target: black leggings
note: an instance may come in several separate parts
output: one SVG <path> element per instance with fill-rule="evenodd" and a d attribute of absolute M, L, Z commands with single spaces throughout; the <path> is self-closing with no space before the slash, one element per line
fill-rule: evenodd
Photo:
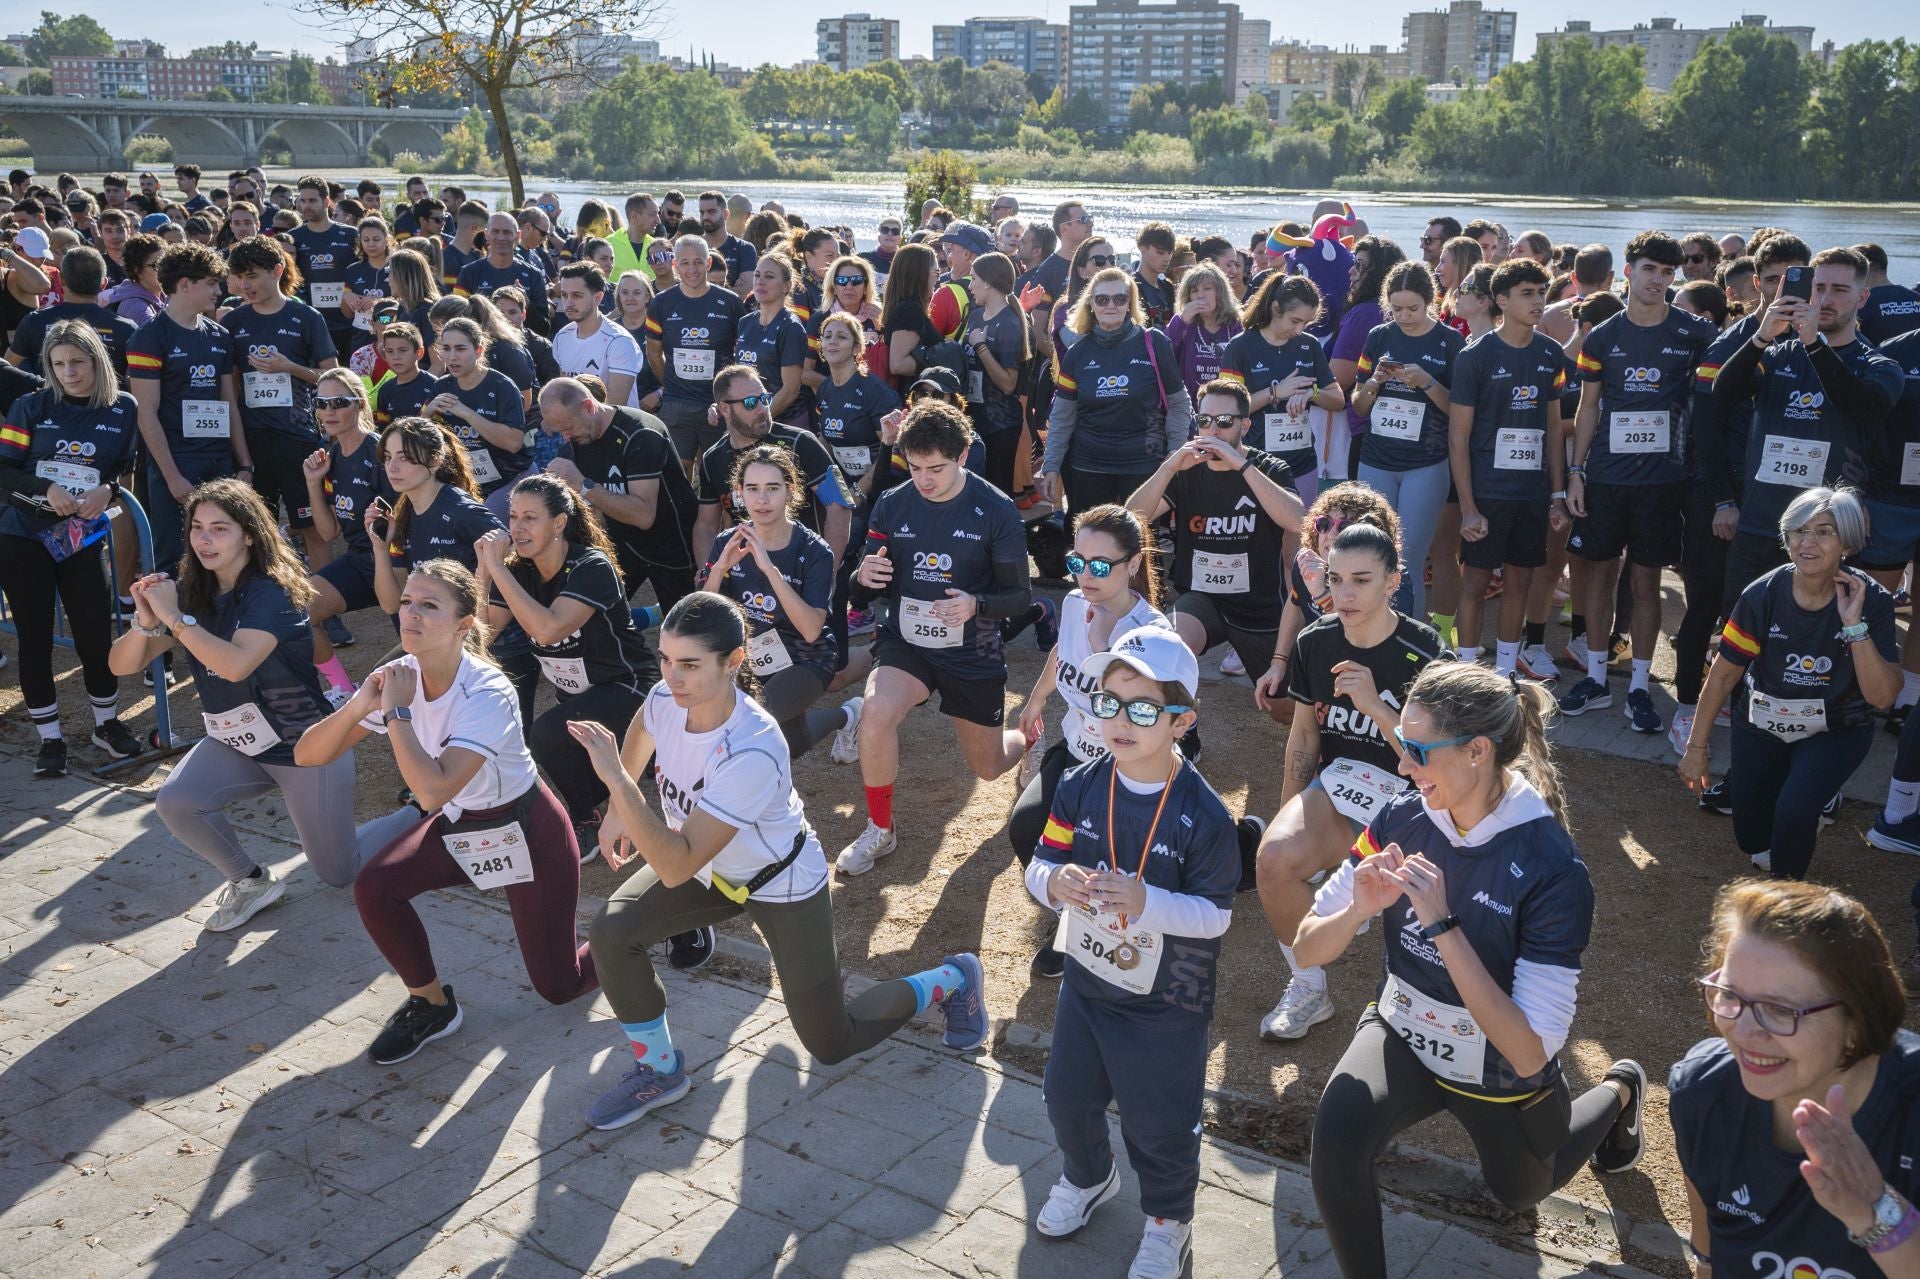
<path fill-rule="evenodd" d="M 1125 505 L 1132 493 L 1152 476 L 1152 470 L 1138 473 L 1116 474 L 1083 470 L 1069 463 L 1062 478 L 1069 510 L 1075 516 L 1093 507 L 1105 504 Z"/>
<path fill-rule="evenodd" d="M 1732 752 L 1729 773 L 1734 831 L 1739 849 L 1750 856 L 1770 852 L 1771 875 L 1784 879 L 1804 879 L 1817 843 L 1821 811 L 1859 767 L 1873 745 L 1875 734 L 1871 725 L 1839 728 L 1814 736 L 1790 741 L 1749 726 L 1737 715 L 1732 731 Z"/>
<path fill-rule="evenodd" d="M 95 703 L 110 705 L 118 690 L 118 680 L 108 666 L 108 652 L 113 639 L 111 589 L 102 547 L 88 548 L 57 563 L 35 539 L 0 537 L 0 590 L 4 590 L 18 638 L 21 692 L 34 722 L 57 722 L 58 699 L 52 665 L 57 594 L 82 668 L 86 690 Z"/>
<path fill-rule="evenodd" d="M 618 740 L 622 740 L 634 716 L 644 701 L 647 693 L 621 685 L 591 686 L 579 694 L 564 698 L 533 721 L 527 735 L 529 749 L 540 771 L 557 793 L 571 821 L 577 824 L 592 818 L 595 808 L 607 798 L 607 791 L 591 765 L 587 753 L 566 729 L 570 720 L 592 721 L 603 726 Z"/>
<path fill-rule="evenodd" d="M 1572 1178 L 1602 1141 L 1623 1108 L 1616 1090 L 1602 1084 L 1572 1101 L 1563 1075 L 1524 1102 L 1497 1102 L 1473 1098 L 1441 1086 L 1415 1054 L 1370 1005 L 1328 1083 L 1316 1111 L 1310 1162 L 1314 1194 L 1341 1273 L 1347 1279 L 1385 1279 L 1387 1270 L 1374 1161 L 1394 1136 L 1444 1109 L 1460 1120 L 1475 1146 L 1487 1186 L 1501 1203 L 1518 1212 L 1533 1207 Z"/>
<path fill-rule="evenodd" d="M 759 701 L 779 725 L 786 741 L 791 759 L 796 760 L 821 739 L 845 725 L 845 712 L 841 706 L 815 707 L 832 677 L 816 667 L 796 664 L 779 671 L 762 683 Z"/>
<path fill-rule="evenodd" d="M 980 432 L 985 448 L 985 478 L 1009 497 L 1015 495 L 1014 478 L 1022 434 L 1019 426 L 997 431 Z"/>
<path fill-rule="evenodd" d="M 1044 753 L 1037 773 L 1017 798 L 1008 819 L 1008 837 L 1023 870 L 1029 865 L 1035 848 L 1044 830 L 1056 789 L 1064 772 L 1082 762 L 1063 739 L 1056 742 Z"/>
<path fill-rule="evenodd" d="M 1676 655 L 1675 698 L 1683 706 L 1696 705 L 1704 684 L 1705 670 L 1725 587 L 1729 540 L 1716 536 L 1712 530 L 1713 502 L 1704 483 L 1696 482 L 1689 489 L 1686 504 L 1681 568 L 1685 595 L 1685 612 L 1673 642 Z"/>

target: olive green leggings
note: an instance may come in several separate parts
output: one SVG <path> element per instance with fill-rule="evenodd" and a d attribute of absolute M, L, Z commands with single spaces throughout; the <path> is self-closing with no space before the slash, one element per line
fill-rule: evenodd
<path fill-rule="evenodd" d="M 812 896 L 787 903 L 750 899 L 742 906 L 694 878 L 669 889 L 650 867 L 643 866 L 614 893 L 590 928 L 590 945 L 603 989 L 620 1023 L 645 1023 L 665 1015 L 667 994 L 650 957 L 648 948 L 677 934 L 715 925 L 745 912 L 767 942 L 793 1027 L 811 1054 L 824 1064 L 834 1064 L 884 1041 L 916 1014 L 915 992 L 906 980 L 894 979 L 873 986 L 849 1003 L 845 1000 L 835 937 L 829 888 L 825 882 Z"/>

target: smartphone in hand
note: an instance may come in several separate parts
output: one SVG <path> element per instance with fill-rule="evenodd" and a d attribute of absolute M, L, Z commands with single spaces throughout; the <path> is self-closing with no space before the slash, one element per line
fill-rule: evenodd
<path fill-rule="evenodd" d="M 1782 296 L 1796 298 L 1804 302 L 1811 302 L 1813 269 L 1809 266 L 1793 265 L 1787 267 L 1781 281 L 1780 292 Z"/>

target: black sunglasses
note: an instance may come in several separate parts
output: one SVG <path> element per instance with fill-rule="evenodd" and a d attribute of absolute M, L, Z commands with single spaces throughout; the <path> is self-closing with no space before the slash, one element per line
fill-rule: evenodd
<path fill-rule="evenodd" d="M 1071 575 L 1078 576 L 1084 573 L 1090 573 L 1095 579 L 1104 579 L 1110 576 L 1115 568 L 1124 563 L 1124 560 L 1113 560 L 1102 557 L 1085 557 L 1076 552 L 1068 552 L 1064 562 Z"/>
<path fill-rule="evenodd" d="M 1087 257 L 1086 262 L 1097 267 L 1106 267 L 1114 265 L 1116 259 L 1114 255 L 1104 255 L 1094 254 Z"/>
<path fill-rule="evenodd" d="M 1707 260 L 1705 254 L 1684 254 L 1683 261 L 1690 264 L 1703 263 Z"/>
<path fill-rule="evenodd" d="M 1243 420 L 1243 416 L 1236 414 L 1218 414 L 1214 415 L 1196 414 L 1195 419 L 1196 425 L 1201 428 L 1227 428 Z"/>
<path fill-rule="evenodd" d="M 858 274 L 844 275 L 837 274 L 834 278 L 834 285 L 842 287 L 865 284 L 868 278 L 863 272 Z"/>
<path fill-rule="evenodd" d="M 750 411 L 771 403 L 773 396 L 770 392 L 755 395 L 751 395 L 737 399 L 727 399 L 720 402 L 730 404 L 738 404 Z"/>
<path fill-rule="evenodd" d="M 314 408 L 322 410 L 334 410 L 359 407 L 362 402 L 356 398 L 349 396 L 316 396 L 313 401 Z"/>

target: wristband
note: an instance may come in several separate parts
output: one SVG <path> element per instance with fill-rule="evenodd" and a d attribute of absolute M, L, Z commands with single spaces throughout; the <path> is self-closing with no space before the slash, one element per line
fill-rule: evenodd
<path fill-rule="evenodd" d="M 1432 941 L 1458 926 L 1460 922 L 1456 914 L 1450 914 L 1431 926 L 1420 929 L 1420 935 L 1428 941 Z"/>
<path fill-rule="evenodd" d="M 1848 644 L 1855 643 L 1867 638 L 1869 628 L 1867 623 L 1863 620 L 1840 628 L 1839 637 Z"/>
<path fill-rule="evenodd" d="M 1712 1267 L 1711 1257 L 1694 1246 L 1690 1239 L 1682 1239 L 1683 1246 L 1693 1264 L 1700 1266 Z"/>
<path fill-rule="evenodd" d="M 1580 463 L 1571 463 L 1566 467 L 1569 477 L 1578 475 L 1584 477 L 1585 471 L 1584 465 Z"/>
<path fill-rule="evenodd" d="M 1721 501 L 1716 504 L 1714 509 L 1716 514 L 1723 511 L 1737 509 L 1737 504 L 1732 501 Z"/>
<path fill-rule="evenodd" d="M 1567 498 L 1567 493 L 1564 489 L 1552 493 L 1549 500 L 1556 501 L 1560 501 L 1564 502 Z"/>
<path fill-rule="evenodd" d="M 1867 1245 L 1867 1251 L 1871 1254 L 1879 1255 L 1890 1251 L 1904 1243 L 1920 1226 L 1920 1210 L 1910 1203 L 1906 1203 L 1905 1214 L 1898 1225 L 1882 1238 Z"/>

